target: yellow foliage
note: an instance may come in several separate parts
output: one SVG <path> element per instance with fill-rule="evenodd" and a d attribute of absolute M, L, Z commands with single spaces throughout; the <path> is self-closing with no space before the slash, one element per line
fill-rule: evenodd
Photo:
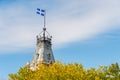
<path fill-rule="evenodd" d="M 109 66 L 101 66 L 97 68 L 99 69 L 91 68 L 87 70 L 85 69 L 84 68 L 81 64 L 76 63 L 72 64 L 63 64 L 59 62 L 57 62 L 48 66 L 47 65 L 39 64 L 37 69 L 34 71 L 33 71 L 26 66 L 22 68 L 20 68 L 18 72 L 15 74 L 9 74 L 9 80 L 120 80 L 120 74 L 119 74 L 120 72 L 119 65 L 116 63 Z"/>

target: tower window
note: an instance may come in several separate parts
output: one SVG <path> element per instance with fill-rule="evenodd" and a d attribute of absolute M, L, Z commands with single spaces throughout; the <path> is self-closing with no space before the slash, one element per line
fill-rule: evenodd
<path fill-rule="evenodd" d="M 48 60 L 50 60 L 50 54 L 47 54 Z"/>
<path fill-rule="evenodd" d="M 49 49 L 49 45 L 46 45 L 47 49 Z"/>
<path fill-rule="evenodd" d="M 39 54 L 37 52 L 36 56 L 37 54 L 37 60 L 39 58 Z"/>

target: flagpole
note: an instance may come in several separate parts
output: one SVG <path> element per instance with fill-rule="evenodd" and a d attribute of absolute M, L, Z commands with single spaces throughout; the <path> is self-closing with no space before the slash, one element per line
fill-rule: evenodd
<path fill-rule="evenodd" d="M 46 24 L 46 11 L 45 9 L 44 20 L 44 26 L 43 31 L 44 29 L 43 37 L 45 41 L 45 36 L 46 26 L 45 28 Z"/>
<path fill-rule="evenodd" d="M 45 9 L 44 20 L 44 29 L 46 25 L 46 11 Z"/>

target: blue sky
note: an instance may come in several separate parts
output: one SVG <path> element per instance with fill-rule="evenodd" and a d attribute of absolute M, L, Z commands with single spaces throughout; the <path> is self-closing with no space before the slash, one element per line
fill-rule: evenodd
<path fill-rule="evenodd" d="M 40 8 L 48 10 L 47 11 L 47 22 L 46 26 L 48 31 L 53 37 L 52 41 L 53 45 L 53 50 L 55 58 L 55 59 L 60 61 L 64 63 L 72 63 L 77 62 L 82 64 L 87 68 L 93 67 L 97 68 L 100 65 L 109 65 L 116 62 L 120 63 L 120 57 L 119 59 L 120 49 L 120 1 L 118 0 L 99 0 L 101 1 L 93 0 L 89 0 L 91 1 L 85 0 L 50 0 L 0 0 L 0 54 L 0 80 L 3 80 L 3 78 L 7 78 L 8 73 L 16 73 L 20 67 L 26 65 L 27 61 L 31 61 L 34 54 L 35 49 L 36 45 L 36 35 L 40 33 L 42 31 L 43 23 L 43 17 L 36 15 L 36 8 Z"/>

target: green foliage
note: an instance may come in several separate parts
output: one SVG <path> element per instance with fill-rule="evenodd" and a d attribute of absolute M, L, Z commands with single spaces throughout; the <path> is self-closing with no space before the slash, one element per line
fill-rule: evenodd
<path fill-rule="evenodd" d="M 76 63 L 72 64 L 63 64 L 59 62 L 57 62 L 48 66 L 41 64 L 39 64 L 37 69 L 35 70 L 34 71 L 25 66 L 25 67 L 19 69 L 19 71 L 15 74 L 9 74 L 9 80 L 120 80 L 120 69 L 118 63 L 112 64 L 109 66 L 99 66 L 98 69 L 93 68 L 87 69 L 89 70 L 84 69 L 84 67 L 80 64 Z"/>

